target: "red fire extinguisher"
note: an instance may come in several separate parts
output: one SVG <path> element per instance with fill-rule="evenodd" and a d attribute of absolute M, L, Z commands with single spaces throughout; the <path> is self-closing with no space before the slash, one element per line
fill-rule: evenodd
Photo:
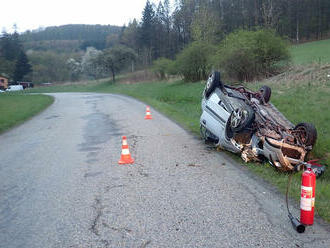
<path fill-rule="evenodd" d="M 305 225 L 313 225 L 314 215 L 315 193 L 316 180 L 316 176 L 312 169 L 311 170 L 310 166 L 303 172 L 302 177 L 301 191 L 300 214 L 300 222 Z"/>

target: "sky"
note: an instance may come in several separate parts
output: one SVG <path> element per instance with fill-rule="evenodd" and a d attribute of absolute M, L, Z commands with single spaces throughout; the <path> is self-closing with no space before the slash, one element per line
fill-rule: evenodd
<path fill-rule="evenodd" d="M 121 26 L 128 23 L 135 18 L 139 20 L 141 19 L 143 9 L 147 0 L 69 0 L 5 0 L 1 2 L 0 32 L 5 29 L 8 33 L 13 31 L 13 25 L 16 24 L 18 32 L 23 32 L 27 30 L 32 30 L 40 28 L 38 27 L 57 26 L 67 24 L 89 24 L 116 25 Z M 159 0 L 152 0 L 149 2 L 157 3 L 158 5 Z"/>

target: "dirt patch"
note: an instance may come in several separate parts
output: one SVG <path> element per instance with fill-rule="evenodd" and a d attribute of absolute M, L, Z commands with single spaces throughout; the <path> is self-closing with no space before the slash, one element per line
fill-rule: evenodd
<path fill-rule="evenodd" d="M 144 70 L 140 71 L 136 71 L 131 73 L 126 74 L 123 78 L 119 79 L 119 82 L 123 84 L 131 84 L 141 82 L 152 82 L 158 80 L 156 74 L 149 70 Z"/>

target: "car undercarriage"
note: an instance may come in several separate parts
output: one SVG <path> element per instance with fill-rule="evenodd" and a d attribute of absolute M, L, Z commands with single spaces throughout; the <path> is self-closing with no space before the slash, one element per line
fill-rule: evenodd
<path fill-rule="evenodd" d="M 242 86 L 236 87 L 226 85 L 221 81 L 219 72 L 213 72 L 208 79 L 206 85 L 203 95 L 202 104 L 202 113 L 200 121 L 201 136 L 206 140 L 212 140 L 217 146 L 235 153 L 240 153 L 242 158 L 246 162 L 267 160 L 278 169 L 282 171 L 292 171 L 300 169 L 305 162 L 308 153 L 312 150 L 317 138 L 317 132 L 313 124 L 309 123 L 301 123 L 294 125 L 279 112 L 275 106 L 270 103 L 271 89 L 267 86 L 263 86 L 257 91 L 252 91 Z M 324 167 L 315 163 L 313 169 L 318 176 L 323 173 Z"/>

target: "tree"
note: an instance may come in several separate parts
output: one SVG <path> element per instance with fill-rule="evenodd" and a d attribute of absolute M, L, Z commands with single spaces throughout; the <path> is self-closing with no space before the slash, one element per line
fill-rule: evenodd
<path fill-rule="evenodd" d="M 22 50 L 16 62 L 15 67 L 13 78 L 15 82 L 20 81 L 22 81 L 25 76 L 32 71 L 31 64 L 30 66 L 29 61 L 26 55 Z"/>
<path fill-rule="evenodd" d="M 176 61 L 176 65 L 179 73 L 183 76 L 186 81 L 197 81 L 202 80 L 207 78 L 207 76 L 211 69 L 211 63 L 210 59 L 215 51 L 215 47 L 211 44 L 200 42 L 194 42 L 186 47 L 178 56 Z"/>
<path fill-rule="evenodd" d="M 209 43 L 215 43 L 219 41 L 221 37 L 221 23 L 218 15 L 211 9 L 206 6 L 204 6 L 199 8 L 199 10 L 195 13 L 194 18 L 192 22 L 191 27 L 192 38 L 197 41 L 201 41 Z"/>
<path fill-rule="evenodd" d="M 280 66 L 284 66 L 290 61 L 290 56 L 287 42 L 279 36 L 272 30 L 260 29 L 262 30 L 254 31 L 239 30 L 228 35 L 221 43 L 217 54 L 215 58 L 216 59 L 215 63 L 218 68 L 222 68 L 230 78 L 241 81 L 251 81 L 259 76 L 266 77 L 277 73 L 281 69 Z"/>
<path fill-rule="evenodd" d="M 2 56 L 7 60 L 12 61 L 17 59 L 20 55 L 20 53 L 23 49 L 21 43 L 19 39 L 19 34 L 16 32 L 12 33 L 14 34 L 9 34 L 5 32 L 3 32 L 0 41 L 0 56 Z"/>
<path fill-rule="evenodd" d="M 118 72 L 122 70 L 136 59 L 137 56 L 135 52 L 130 48 L 120 45 L 110 49 L 107 49 L 101 54 L 97 57 L 96 63 L 103 68 L 104 72 L 111 72 L 112 74 L 113 82 L 115 82 L 115 76 Z"/>
<path fill-rule="evenodd" d="M 87 78 L 93 77 L 91 78 L 96 78 L 98 77 L 100 73 L 99 69 L 97 65 L 97 58 L 102 52 L 98 50 L 93 47 L 88 47 L 85 53 L 82 57 L 81 62 L 81 72 L 87 76 Z"/>
<path fill-rule="evenodd" d="M 138 51 L 139 46 L 138 41 L 139 43 L 139 37 L 140 28 L 136 19 L 132 19 L 134 20 L 128 24 L 128 25 L 123 32 L 122 36 L 121 37 L 120 43 L 135 50 L 136 51 Z"/>
<path fill-rule="evenodd" d="M 68 64 L 68 58 L 75 58 L 71 54 L 57 53 L 50 51 L 32 51 L 27 54 L 29 59 L 31 62 L 33 70 L 32 75 L 33 81 L 38 82 L 61 82 L 70 80 L 75 79 L 76 75 L 73 76 L 70 70 L 72 68 Z"/>
<path fill-rule="evenodd" d="M 151 3 L 147 0 L 145 7 L 142 14 L 142 19 L 140 33 L 139 42 L 142 46 L 143 50 L 144 64 L 147 65 L 151 64 L 153 58 L 153 54 L 152 54 L 155 44 L 155 12 Z"/>
<path fill-rule="evenodd" d="M 166 74 L 168 74 L 171 72 L 171 68 L 173 65 L 174 61 L 171 60 L 166 58 L 160 58 L 156 60 L 153 63 L 152 69 L 156 74 L 159 79 L 163 80 L 166 78 Z"/>
<path fill-rule="evenodd" d="M 78 80 L 79 79 L 82 72 L 81 63 L 77 61 L 73 58 L 69 58 L 66 62 L 67 66 L 70 68 L 71 76 L 71 80 L 74 81 Z"/>
<path fill-rule="evenodd" d="M 23 50 L 21 43 L 19 39 L 19 35 L 16 31 L 12 34 L 8 34 L 10 33 L 3 32 L 1 36 L 0 37 L 0 73 L 4 73 L 7 75 L 11 78 L 12 78 L 14 74 L 16 61 L 17 61 L 20 55 L 20 54 Z"/>

